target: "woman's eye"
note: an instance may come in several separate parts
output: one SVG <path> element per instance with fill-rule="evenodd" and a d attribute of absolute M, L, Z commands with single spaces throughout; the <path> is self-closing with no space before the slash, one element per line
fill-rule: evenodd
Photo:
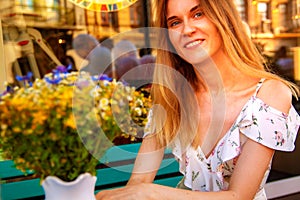
<path fill-rule="evenodd" d="M 202 16 L 203 14 L 203 12 L 197 12 L 194 16 L 194 18 L 198 18 Z"/>
<path fill-rule="evenodd" d="M 168 27 L 173 27 L 179 24 L 181 22 L 177 21 L 173 21 L 173 22 L 168 23 Z"/>

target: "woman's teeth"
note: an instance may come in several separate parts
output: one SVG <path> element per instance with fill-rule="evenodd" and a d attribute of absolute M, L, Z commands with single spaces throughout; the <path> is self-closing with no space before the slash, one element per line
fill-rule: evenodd
<path fill-rule="evenodd" d="M 186 48 L 190 48 L 197 45 L 201 43 L 201 40 L 197 40 L 199 41 L 195 41 L 190 43 L 185 46 Z"/>

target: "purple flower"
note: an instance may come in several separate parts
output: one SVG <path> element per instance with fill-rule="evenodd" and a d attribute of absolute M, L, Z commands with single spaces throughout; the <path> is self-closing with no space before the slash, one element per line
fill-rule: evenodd
<path fill-rule="evenodd" d="M 72 68 L 72 65 L 70 64 L 69 63 L 68 67 L 62 66 L 57 66 L 53 71 L 54 74 L 61 73 L 68 73 L 68 70 L 69 72 Z"/>
<path fill-rule="evenodd" d="M 5 95 L 9 93 L 13 93 L 14 89 L 13 91 L 13 86 L 9 85 L 8 86 L 7 84 L 6 89 L 2 94 L 1 92 L 0 97 Z"/>
<path fill-rule="evenodd" d="M 26 81 L 30 86 L 31 87 L 32 86 L 32 82 L 30 81 L 32 77 L 33 73 L 32 75 L 32 72 L 28 72 L 27 75 L 23 76 L 18 76 L 17 74 L 16 79 L 19 81 L 23 81 L 24 83 L 24 85 L 26 85 Z"/>
<path fill-rule="evenodd" d="M 105 74 L 100 74 L 99 76 L 99 80 L 113 81 L 111 80 L 113 79 L 109 77 Z"/>
<path fill-rule="evenodd" d="M 105 80 L 111 82 L 113 79 L 109 77 L 105 74 L 100 74 L 100 75 L 96 77 L 94 76 L 92 76 L 92 79 L 93 81 L 97 81 L 101 80 L 101 81 Z"/>
<path fill-rule="evenodd" d="M 55 78 L 51 79 L 48 77 L 46 77 L 44 78 L 47 83 L 54 84 L 54 85 L 59 84 L 62 79 L 60 79 L 62 78 L 58 76 L 58 78 Z"/>

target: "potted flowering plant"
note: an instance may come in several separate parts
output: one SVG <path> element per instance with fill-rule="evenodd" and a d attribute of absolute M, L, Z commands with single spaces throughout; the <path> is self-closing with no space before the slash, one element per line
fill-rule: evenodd
<path fill-rule="evenodd" d="M 25 83 L 25 87 L 8 88 L 6 92 L 0 96 L 0 146 L 3 158 L 13 160 L 17 168 L 23 171 L 33 170 L 36 176 L 40 177 L 42 181 L 49 176 L 55 176 L 64 181 L 74 181 L 79 175 L 87 172 L 95 176 L 98 160 L 106 149 L 112 145 L 111 141 L 120 136 L 126 135 L 126 131 L 130 131 L 129 138 L 134 138 L 145 124 L 147 113 L 151 103 L 150 97 L 122 83 L 111 80 L 103 76 L 91 77 L 75 72 L 69 73 L 58 68 L 52 73 L 48 74 L 42 79 L 35 80 L 32 84 L 27 81 L 26 77 L 22 79 Z M 130 129 L 126 129 L 129 124 Z"/>

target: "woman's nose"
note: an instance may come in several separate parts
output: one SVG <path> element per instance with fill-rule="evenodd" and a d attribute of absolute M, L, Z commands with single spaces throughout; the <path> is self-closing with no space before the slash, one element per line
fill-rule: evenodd
<path fill-rule="evenodd" d="M 189 21 L 188 20 L 184 20 L 183 33 L 184 35 L 189 36 L 195 32 L 196 30 L 195 26 Z"/>

